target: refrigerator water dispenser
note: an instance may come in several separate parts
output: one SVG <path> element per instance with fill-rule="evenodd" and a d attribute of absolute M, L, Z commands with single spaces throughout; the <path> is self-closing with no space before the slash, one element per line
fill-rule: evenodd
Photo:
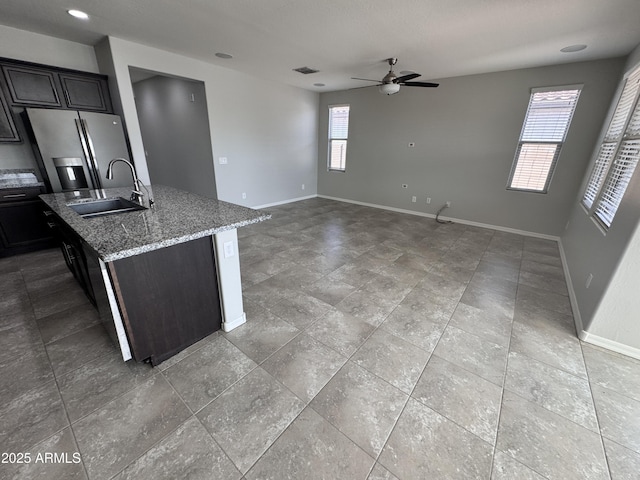
<path fill-rule="evenodd" d="M 81 158 L 73 157 L 56 157 L 52 158 L 63 191 L 83 189 L 88 188 L 88 182 L 83 167 L 83 162 Z"/>

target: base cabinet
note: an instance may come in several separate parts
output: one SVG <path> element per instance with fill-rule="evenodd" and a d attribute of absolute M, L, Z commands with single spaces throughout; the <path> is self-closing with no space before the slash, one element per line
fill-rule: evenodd
<path fill-rule="evenodd" d="M 198 239 L 108 263 L 109 272 L 134 359 L 138 361 L 149 361 L 152 365 L 156 365 L 208 335 L 220 329 L 222 318 L 214 252 L 211 236 Z"/>
<path fill-rule="evenodd" d="M 89 300 L 96 306 L 95 296 L 89 273 L 87 259 L 85 252 L 85 242 L 55 214 L 49 212 L 47 224 L 62 252 L 66 264 L 78 283 L 83 289 Z"/>
<path fill-rule="evenodd" d="M 56 214 L 51 214 L 49 224 L 59 244 L 68 267 L 91 301 L 97 307 L 101 320 L 117 346 L 120 342 L 116 317 L 122 322 L 129 351 L 137 362 L 149 362 L 155 366 L 201 339 L 220 329 L 222 322 L 222 313 L 215 256 L 212 237 L 206 237 L 155 250 L 119 260 L 106 263 L 106 274 L 96 253 Z"/>
<path fill-rule="evenodd" d="M 8 256 L 27 252 L 49 247 L 53 245 L 53 238 L 47 226 L 44 215 L 44 203 L 36 197 L 42 191 L 38 188 L 26 189 L 4 190 L 0 194 L 0 257 Z"/>

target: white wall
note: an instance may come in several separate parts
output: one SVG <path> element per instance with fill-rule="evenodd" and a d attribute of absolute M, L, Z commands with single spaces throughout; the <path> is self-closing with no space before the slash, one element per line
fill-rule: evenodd
<path fill-rule="evenodd" d="M 318 192 L 323 195 L 433 214 L 448 200 L 453 204 L 443 215 L 462 220 L 557 237 L 563 230 L 617 83 L 624 59 L 605 60 L 443 79 L 436 89 L 403 87 L 397 95 L 389 96 L 380 95 L 375 87 L 322 94 L 320 106 L 320 132 L 318 172 Z M 585 84 L 548 193 L 543 194 L 509 191 L 506 187 L 532 87 Z M 350 103 L 350 125 L 346 173 L 328 172 L 326 166 L 328 104 Z M 416 142 L 415 148 L 408 148 L 408 142 Z M 412 195 L 417 197 L 417 203 L 410 202 Z M 431 205 L 426 204 L 426 197 L 432 198 Z"/>
<path fill-rule="evenodd" d="M 569 224 L 561 239 L 569 276 L 573 288 L 572 295 L 574 314 L 577 318 L 580 337 L 586 340 L 640 358 L 640 261 L 640 167 L 633 176 L 611 227 L 605 234 L 586 213 L 580 202 L 590 171 L 585 176 L 580 190 L 574 202 Z M 628 72 L 640 64 L 640 45 L 629 57 L 623 72 Z M 588 289 L 586 279 L 591 273 L 594 277 Z M 602 132 L 607 128 L 608 119 L 602 123 Z M 612 103 L 608 117 L 612 114 L 615 107 Z"/>
<path fill-rule="evenodd" d="M 148 183 L 149 177 L 129 73 L 129 66 L 205 82 L 218 199 L 249 206 L 257 206 L 280 202 L 315 194 L 317 181 L 317 144 L 318 94 L 300 89 L 278 84 L 165 51 L 110 37 L 106 45 L 102 44 L 97 47 L 102 72 L 113 74 L 119 90 L 122 111 L 130 140 L 133 156 L 141 179 Z M 219 157 L 228 157 L 228 164 L 221 166 L 218 162 Z M 247 195 L 247 199 L 241 199 L 244 191 Z M 109 53 L 110 59 L 105 59 L 105 52 Z"/>
<path fill-rule="evenodd" d="M 99 73 L 97 61 L 93 47 L 70 41 L 0 25 L 0 56 L 20 60 L 95 73 Z"/>
<path fill-rule="evenodd" d="M 97 73 L 98 67 L 93 47 L 73 42 L 0 25 L 0 57 L 33 62 Z M 24 141 L 26 134 L 20 118 L 14 115 L 17 127 L 23 142 L 19 144 L 0 144 L 0 168 L 38 168 L 30 144 Z"/>

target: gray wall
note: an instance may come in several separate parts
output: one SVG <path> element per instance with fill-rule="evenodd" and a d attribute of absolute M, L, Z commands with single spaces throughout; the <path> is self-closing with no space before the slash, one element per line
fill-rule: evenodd
<path fill-rule="evenodd" d="M 133 84 L 138 117 L 147 160 L 147 164 L 152 184 L 163 184 L 212 198 L 217 198 L 211 141 L 204 84 L 205 83 L 163 76 L 156 76 Z"/>
<path fill-rule="evenodd" d="M 605 60 L 453 78 L 440 80 L 440 87 L 433 89 L 404 87 L 396 96 L 380 95 L 375 87 L 322 94 L 320 101 L 318 194 L 433 214 L 448 200 L 453 204 L 443 215 L 463 220 L 542 234 L 557 236 L 563 231 L 624 63 L 623 59 Z M 507 191 L 506 186 L 532 87 L 577 84 L 585 84 L 548 194 Z M 347 173 L 326 172 L 328 104 L 351 104 Z M 432 197 L 431 205 L 426 205 L 426 197 Z M 411 196 L 417 196 L 417 203 L 411 203 Z M 409 149 L 408 142 L 415 142 L 416 146 Z"/>
<path fill-rule="evenodd" d="M 605 234 L 586 213 L 580 202 L 590 169 L 584 177 L 583 185 L 573 202 L 569 224 L 561 239 L 565 254 L 568 271 L 573 287 L 576 313 L 581 321 L 583 330 L 597 337 L 634 348 L 640 354 L 640 330 L 639 326 L 640 310 L 639 296 L 640 282 L 640 251 L 637 247 L 640 243 L 640 170 L 636 170 L 610 229 Z M 631 55 L 624 69 L 625 73 L 640 64 L 640 45 Z M 589 274 L 594 275 L 590 287 L 586 287 L 586 279 Z M 608 119 L 601 123 L 602 131 L 608 126 Z M 612 114 L 614 106 L 612 104 L 608 117 Z M 622 80 L 622 74 L 617 80 Z"/>

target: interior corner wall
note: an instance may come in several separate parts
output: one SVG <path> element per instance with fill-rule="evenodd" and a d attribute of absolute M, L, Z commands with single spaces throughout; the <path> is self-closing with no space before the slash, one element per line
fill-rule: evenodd
<path fill-rule="evenodd" d="M 211 198 L 217 199 L 213 160 L 211 146 L 204 83 L 157 75 L 134 84 L 135 98 L 150 178 L 152 184 L 163 184 Z"/>
<path fill-rule="evenodd" d="M 565 226 L 624 63 L 624 59 L 610 59 L 444 79 L 439 80 L 440 86 L 434 89 L 402 87 L 399 93 L 391 96 L 381 95 L 375 87 L 320 94 L 320 139 L 327 139 L 328 105 L 347 104 L 351 105 L 346 173 L 327 171 L 327 140 L 320 140 L 318 154 L 318 192 L 322 195 L 430 214 L 434 214 L 449 200 L 452 205 L 442 215 L 466 221 L 558 237 Z M 528 103 L 531 87 L 584 84 L 570 129 L 547 194 L 517 192 L 506 188 Z"/>
<path fill-rule="evenodd" d="M 252 76 L 180 55 L 116 38 L 110 36 L 109 43 L 116 80 L 133 155 L 141 179 L 147 183 L 149 179 L 129 71 L 129 66 L 173 76 L 203 81 L 205 85 L 218 199 L 248 206 L 256 206 L 282 202 L 316 194 L 317 170 L 318 94 Z M 228 163 L 223 165 L 219 163 L 219 157 L 227 157 Z"/>
<path fill-rule="evenodd" d="M 611 226 L 606 233 L 600 228 L 581 205 L 581 197 L 595 158 L 594 153 L 590 167 L 587 171 L 580 190 L 573 203 L 569 223 L 561 238 L 568 274 L 572 284 L 574 305 L 582 331 L 578 333 L 586 340 L 640 358 L 640 275 L 640 168 L 636 169 Z M 625 74 L 640 65 L 640 45 L 630 55 L 624 69 Z M 612 101 L 607 119 L 601 123 L 601 138 L 615 107 Z M 619 89 L 614 98 L 618 98 L 622 85 L 623 74 L 618 77 Z M 586 280 L 589 275 L 594 276 L 587 288 Z"/>

